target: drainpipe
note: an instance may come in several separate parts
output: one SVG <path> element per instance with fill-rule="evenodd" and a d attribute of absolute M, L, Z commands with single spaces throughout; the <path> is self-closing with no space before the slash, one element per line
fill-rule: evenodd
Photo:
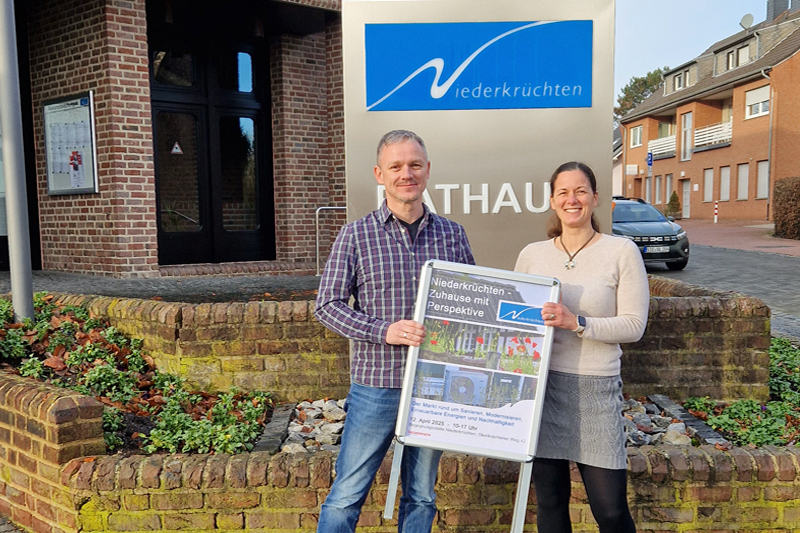
<path fill-rule="evenodd" d="M 620 122 L 619 125 L 622 131 L 622 140 L 623 174 L 623 188 L 622 195 L 627 197 L 627 163 L 626 165 L 627 157 L 627 127 Z"/>
<path fill-rule="evenodd" d="M 15 319 L 33 318 L 34 314 L 27 193 L 26 188 L 19 74 L 17 55 L 14 2 L 9 0 L 0 2 L 0 130 L 2 130 L 2 146 L 6 188 L 6 198 L 11 290 Z"/>
<path fill-rule="evenodd" d="M 771 160 L 773 136 L 773 118 L 775 113 L 774 102 L 774 96 L 773 85 L 770 77 L 767 73 L 770 69 L 761 69 L 761 75 L 770 81 L 770 114 L 768 140 L 768 177 L 767 175 L 768 183 L 766 213 L 766 220 L 770 220 L 771 188 L 773 180 L 772 177 L 772 167 Z"/>

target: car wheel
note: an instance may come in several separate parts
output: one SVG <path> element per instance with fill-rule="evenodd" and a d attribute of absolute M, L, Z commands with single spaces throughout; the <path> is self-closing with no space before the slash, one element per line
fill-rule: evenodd
<path fill-rule="evenodd" d="M 683 259 L 679 261 L 666 263 L 666 267 L 667 266 L 669 270 L 677 271 L 678 270 L 682 270 L 686 267 L 688 263 L 688 259 Z"/>

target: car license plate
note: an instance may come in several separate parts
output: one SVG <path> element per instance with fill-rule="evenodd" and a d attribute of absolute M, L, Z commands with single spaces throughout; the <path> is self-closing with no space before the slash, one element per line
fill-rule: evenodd
<path fill-rule="evenodd" d="M 670 248 L 667 246 L 649 246 L 644 248 L 644 252 L 647 253 L 665 253 L 669 252 Z"/>

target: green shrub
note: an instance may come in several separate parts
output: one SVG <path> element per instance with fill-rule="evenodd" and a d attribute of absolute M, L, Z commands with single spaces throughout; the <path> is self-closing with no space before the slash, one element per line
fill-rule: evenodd
<path fill-rule="evenodd" d="M 671 195 L 668 202 L 666 209 L 666 215 L 671 216 L 675 218 L 681 218 L 682 216 L 681 204 L 678 196 L 676 191 L 672 191 Z"/>
<path fill-rule="evenodd" d="M 125 446 L 143 445 L 146 452 L 169 451 L 233 453 L 250 450 L 263 429 L 263 425 L 273 405 L 270 394 L 260 392 L 244 394 L 234 391 L 218 396 L 206 393 L 194 393 L 184 390 L 184 381 L 179 377 L 156 370 L 153 359 L 142 352 L 142 340 L 129 338 L 102 320 L 91 317 L 85 309 L 74 306 L 61 306 L 45 293 L 35 293 L 34 298 L 34 317 L 17 324 L 0 323 L 0 356 L 17 365 L 20 374 L 96 397 L 108 407 L 103 413 L 104 438 L 109 451 Z M 124 426 L 132 418 L 146 430 L 143 435 Z M 0 315 L 13 320 L 11 307 L 0 304 Z M 154 426 L 150 436 L 145 435 Z"/>
<path fill-rule="evenodd" d="M 797 444 L 800 439 L 800 349 L 787 339 L 773 338 L 770 347 L 770 371 L 769 384 L 771 401 L 764 405 L 749 399 L 739 400 L 727 406 L 717 415 L 708 417 L 707 423 L 737 445 L 743 446 L 747 445 L 754 446 Z M 701 406 L 708 398 L 690 398 L 685 405 Z"/>
<path fill-rule="evenodd" d="M 776 181 L 774 186 L 773 201 L 773 216 L 775 224 L 775 236 L 780 238 L 800 240 L 800 177 L 787 177 Z"/>

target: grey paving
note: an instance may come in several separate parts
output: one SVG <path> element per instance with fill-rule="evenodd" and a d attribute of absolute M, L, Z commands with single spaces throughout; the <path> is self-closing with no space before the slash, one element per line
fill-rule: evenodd
<path fill-rule="evenodd" d="M 800 257 L 753 251 L 749 251 L 699 245 L 692 245 L 691 256 L 688 266 L 682 271 L 670 271 L 661 265 L 649 266 L 648 271 L 652 274 L 680 280 L 692 284 L 719 290 L 738 292 L 760 299 L 772 309 L 772 335 L 785 336 L 800 340 Z"/>

